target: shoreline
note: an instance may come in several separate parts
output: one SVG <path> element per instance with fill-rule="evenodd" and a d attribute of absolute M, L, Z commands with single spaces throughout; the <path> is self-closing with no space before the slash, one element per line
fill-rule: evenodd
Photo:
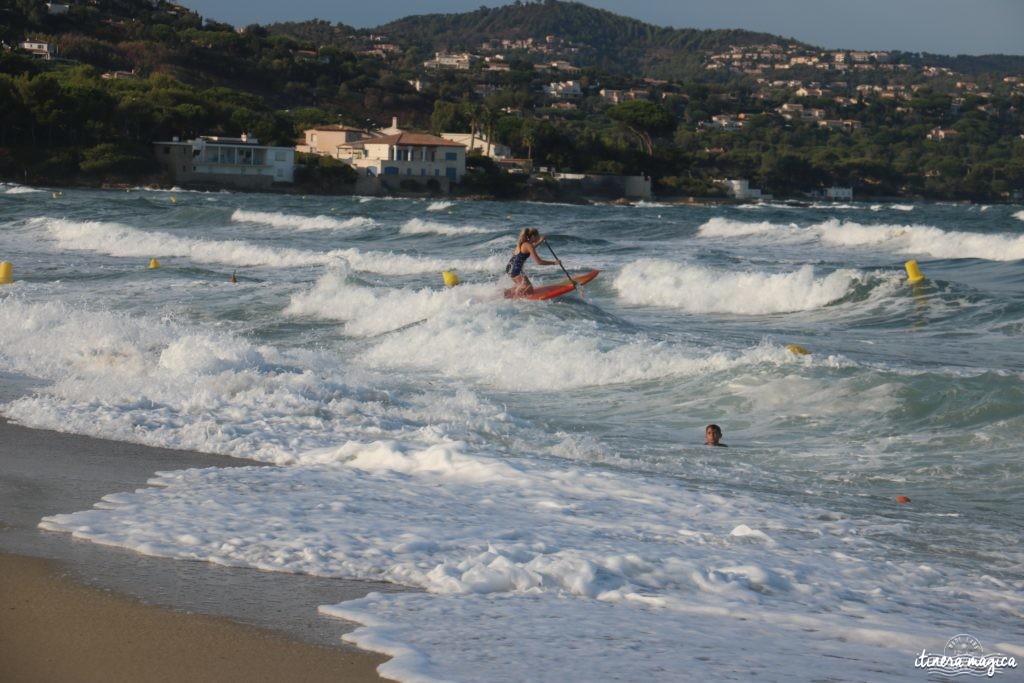
<path fill-rule="evenodd" d="M 143 487 L 155 471 L 207 467 L 265 466 L 225 456 L 158 448 L 24 427 L 0 417 L 0 552 L 0 671 L 20 672 L 10 680 L 92 681 L 111 680 L 157 681 L 162 680 L 225 681 L 329 680 L 382 681 L 375 669 L 389 658 L 343 643 L 340 636 L 358 625 L 318 614 L 318 607 L 361 597 L 371 592 L 400 592 L 408 589 L 390 584 L 322 578 L 153 557 L 78 540 L 66 534 L 43 531 L 36 526 L 42 516 L 88 509 L 107 494 Z M 12 377 L 0 375 L 0 396 L 7 400 L 22 392 Z"/>
<path fill-rule="evenodd" d="M 327 197 L 384 197 L 402 199 L 417 199 L 441 201 L 516 201 L 559 204 L 566 203 L 585 205 L 619 203 L 655 202 L 677 206 L 722 206 L 758 204 L 761 200 L 717 196 L 677 195 L 653 195 L 648 198 L 626 197 L 606 197 L 570 194 L 555 196 L 543 193 L 532 193 L 512 198 L 503 198 L 496 195 L 391 191 L 375 195 L 364 195 L 353 193 L 324 192 L 311 187 L 283 187 L 264 190 L 240 190 L 236 188 L 207 186 L 186 186 L 141 180 L 137 183 L 125 182 L 84 183 L 37 179 L 31 182 L 0 178 L 0 182 L 41 189 L 128 191 L 171 191 L 222 192 Z M 982 201 L 963 198 L 941 198 L 916 195 L 908 196 L 872 195 L 843 200 L 804 196 L 780 196 L 767 200 L 783 203 L 823 202 L 840 203 L 951 203 L 967 205 L 1001 205 L 1012 206 L 1020 204 L 1020 200 L 1009 198 Z"/>

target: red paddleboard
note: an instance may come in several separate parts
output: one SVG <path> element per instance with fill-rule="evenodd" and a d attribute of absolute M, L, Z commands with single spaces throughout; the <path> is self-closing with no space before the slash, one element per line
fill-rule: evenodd
<path fill-rule="evenodd" d="M 554 284 L 538 287 L 534 287 L 530 293 L 515 295 L 515 289 L 505 289 L 504 296 L 508 298 L 539 300 L 551 299 L 573 291 L 576 287 L 572 281 L 567 279 Z M 573 277 L 577 285 L 583 285 L 596 278 L 600 271 L 595 270 Z"/>

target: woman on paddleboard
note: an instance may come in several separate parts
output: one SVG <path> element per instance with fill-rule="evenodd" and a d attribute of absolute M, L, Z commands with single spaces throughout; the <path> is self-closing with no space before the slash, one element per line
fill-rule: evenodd
<path fill-rule="evenodd" d="M 531 283 L 522 270 L 527 259 L 531 258 L 540 265 L 560 265 L 561 261 L 557 259 L 549 261 L 541 258 L 537 252 L 536 248 L 545 241 L 545 237 L 541 236 L 536 228 L 524 228 L 519 235 L 516 248 L 506 267 L 506 271 L 516 284 L 515 296 L 529 294 L 533 288 Z"/>

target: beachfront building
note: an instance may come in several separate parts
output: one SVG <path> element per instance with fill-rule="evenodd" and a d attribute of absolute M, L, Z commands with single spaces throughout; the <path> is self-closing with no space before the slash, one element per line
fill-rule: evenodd
<path fill-rule="evenodd" d="M 341 160 L 351 161 L 357 154 L 362 154 L 362 148 L 355 145 L 375 136 L 366 130 L 340 125 L 325 125 L 305 130 L 303 141 L 296 145 L 295 152 L 304 153 L 309 153 L 332 157 Z"/>
<path fill-rule="evenodd" d="M 734 198 L 742 200 L 755 200 L 763 198 L 761 189 L 750 188 L 748 179 L 726 179 L 718 181 L 725 186 L 727 193 Z"/>
<path fill-rule="evenodd" d="M 158 162 L 162 165 L 174 183 L 189 186 L 227 187 L 250 190 L 270 189 L 275 183 L 290 183 L 294 182 L 295 148 L 261 145 L 255 137 L 244 134 L 238 138 L 219 136 L 201 136 L 193 140 L 181 141 L 175 138 L 170 141 L 154 142 L 154 148 Z"/>
<path fill-rule="evenodd" d="M 459 183 L 466 171 L 466 146 L 461 143 L 433 135 L 403 131 L 398 133 L 369 139 L 352 144 L 357 150 L 349 163 L 366 174 L 386 180 L 417 179 L 424 182 L 430 179 L 444 180 L 445 187 L 451 182 Z"/>
<path fill-rule="evenodd" d="M 853 189 L 850 187 L 833 186 L 825 189 L 825 198 L 831 200 L 853 200 Z"/>
<path fill-rule="evenodd" d="M 506 160 L 512 158 L 512 151 L 509 146 L 498 143 L 491 142 L 483 132 L 470 133 L 461 133 L 443 132 L 441 138 L 465 145 L 467 153 L 477 150 L 483 155 L 495 160 Z"/>

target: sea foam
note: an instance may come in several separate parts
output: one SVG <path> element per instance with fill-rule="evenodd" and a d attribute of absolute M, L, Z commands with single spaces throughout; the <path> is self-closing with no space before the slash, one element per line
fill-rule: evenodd
<path fill-rule="evenodd" d="M 828 245 L 851 248 L 874 248 L 898 253 L 947 259 L 972 258 L 996 261 L 1024 260 L 1024 236 L 1008 233 L 979 233 L 945 230 L 927 225 L 867 224 L 833 219 L 803 227 L 791 223 L 781 224 L 766 222 L 751 223 L 722 218 L 714 218 L 701 225 L 697 235 L 706 238 L 747 238 L 789 243 L 818 242 Z"/>
<path fill-rule="evenodd" d="M 852 287 L 864 278 L 864 273 L 848 269 L 836 271 L 823 276 L 816 276 L 814 267 L 808 265 L 787 273 L 731 272 L 655 259 L 644 259 L 625 265 L 615 278 L 614 285 L 621 298 L 629 304 L 665 306 L 696 313 L 767 314 L 818 309 L 837 301 L 850 292 Z"/>
<path fill-rule="evenodd" d="M 497 256 L 480 259 L 442 259 L 419 257 L 391 252 L 365 252 L 352 248 L 321 252 L 261 245 L 244 241 L 208 240 L 196 237 L 181 237 L 158 231 L 148 231 L 117 223 L 41 218 L 30 219 L 30 224 L 46 227 L 50 236 L 61 248 L 87 251 L 119 257 L 158 258 L 176 257 L 189 259 L 198 263 L 217 263 L 236 266 L 293 267 L 336 264 L 342 259 L 357 270 L 393 275 L 438 272 L 449 269 L 499 272 L 504 260 Z"/>
<path fill-rule="evenodd" d="M 422 589 L 419 595 L 378 595 L 321 609 L 325 613 L 367 624 L 346 639 L 396 657 L 380 671 L 403 680 L 479 680 L 484 653 L 493 658 L 492 641 L 501 652 L 487 678 L 494 680 L 562 680 L 567 669 L 589 681 L 619 670 L 627 678 L 675 681 L 698 665 L 709 677 L 776 663 L 764 671 L 766 680 L 792 680 L 793 657 L 819 659 L 842 645 L 845 674 L 859 680 L 901 680 L 915 646 L 946 633 L 935 625 L 937 606 L 974 620 L 991 603 L 1020 612 L 1024 602 L 997 585 L 983 586 L 954 569 L 924 566 L 912 559 L 879 556 L 874 520 L 853 520 L 817 507 L 788 507 L 735 495 L 726 498 L 627 473 L 578 468 L 531 459 L 494 458 L 454 441 L 422 446 L 392 442 L 348 443 L 339 447 L 330 464 L 267 468 L 209 469 L 159 473 L 145 490 L 107 495 L 94 510 L 44 517 L 41 528 L 147 554 L 269 570 L 389 581 Z M 891 611 L 891 596 L 909 591 L 928 596 Z M 680 658 L 678 642 L 709 656 L 706 661 Z M 556 679 L 536 667 L 557 654 Z M 620 649 L 642 633 L 639 656 Z M 465 652 L 468 639 L 485 643 L 475 652 Z M 972 584 L 970 600 L 959 597 L 965 581 Z M 557 637 L 562 647 L 552 652 L 549 639 Z"/>
<path fill-rule="evenodd" d="M 358 216 L 345 219 L 338 219 L 323 215 L 311 216 L 296 215 L 279 212 L 265 212 L 240 209 L 236 209 L 231 216 L 232 222 L 249 222 L 302 231 L 315 230 L 346 230 L 354 228 L 364 228 L 373 226 L 376 222 L 370 218 Z"/>
<path fill-rule="evenodd" d="M 450 236 L 454 235 L 479 234 L 491 232 L 478 227 L 461 225 L 460 226 L 450 225 L 434 221 L 427 221 L 417 218 L 413 218 L 403 224 L 400 230 L 400 234 L 431 234 L 446 235 Z"/>

